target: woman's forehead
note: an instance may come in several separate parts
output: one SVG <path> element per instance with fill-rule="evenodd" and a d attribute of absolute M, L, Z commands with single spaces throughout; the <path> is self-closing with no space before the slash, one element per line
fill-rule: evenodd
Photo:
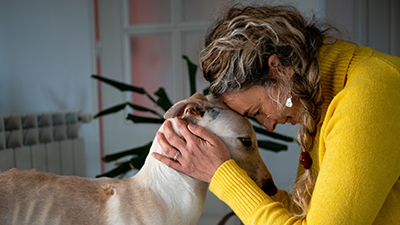
<path fill-rule="evenodd" d="M 266 93 L 264 93 L 265 88 L 261 88 L 262 87 L 258 86 L 259 88 L 254 88 L 257 86 L 253 87 L 245 91 L 243 91 L 232 93 L 227 93 L 223 95 L 223 102 L 230 108 L 242 115 L 246 116 L 249 112 L 257 107 L 261 104 L 262 99 L 264 99 Z"/>

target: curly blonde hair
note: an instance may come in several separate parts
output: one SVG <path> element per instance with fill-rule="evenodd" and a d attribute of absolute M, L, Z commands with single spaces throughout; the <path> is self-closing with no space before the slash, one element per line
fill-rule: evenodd
<path fill-rule="evenodd" d="M 277 6 L 243 7 L 239 5 L 235 5 L 219 20 L 206 37 L 205 47 L 200 56 L 200 63 L 205 79 L 210 82 L 210 90 L 216 96 L 222 98 L 225 93 L 232 93 L 246 90 L 255 85 L 259 85 L 267 87 L 278 87 L 281 93 L 287 93 L 289 89 L 292 95 L 297 96 L 303 109 L 301 113 L 302 121 L 298 136 L 302 151 L 309 152 L 313 149 L 316 127 L 320 119 L 320 107 L 323 101 L 321 90 L 319 66 L 317 56 L 319 50 L 323 44 L 327 29 L 323 30 L 317 27 L 315 19 L 309 22 L 294 8 L 289 6 Z M 306 216 L 316 178 L 315 174 L 312 168 L 305 171 L 297 180 L 294 186 L 292 198 L 297 207 L 291 207 L 296 209 L 291 213 L 302 218 Z M 269 74 L 268 58 L 274 54 L 278 56 L 281 66 L 293 68 L 295 73 L 288 82 L 283 73 L 279 76 Z"/>

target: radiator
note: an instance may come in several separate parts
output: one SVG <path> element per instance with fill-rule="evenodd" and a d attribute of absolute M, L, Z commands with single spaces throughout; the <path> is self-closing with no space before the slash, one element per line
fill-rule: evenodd
<path fill-rule="evenodd" d="M 81 120 L 88 120 L 88 115 L 83 117 L 77 112 L 53 112 L 51 113 L 41 113 L 22 115 L 16 115 L 0 116 L 0 171 L 4 171 L 13 168 L 30 169 L 34 168 L 46 172 L 62 175 L 86 176 L 84 145 L 84 140 L 78 136 L 79 129 Z"/>

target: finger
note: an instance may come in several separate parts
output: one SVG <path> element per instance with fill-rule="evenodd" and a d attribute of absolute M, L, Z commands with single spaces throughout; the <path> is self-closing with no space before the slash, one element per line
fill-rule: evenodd
<path fill-rule="evenodd" d="M 176 123 L 176 125 L 180 133 L 185 141 L 185 146 L 192 145 L 196 145 L 196 146 L 200 143 L 208 142 L 208 141 L 199 136 L 192 133 L 188 128 L 188 124 L 185 120 L 177 118 L 174 118 Z M 207 131 L 206 128 L 199 126 L 200 127 Z M 187 150 L 191 150 L 189 149 L 186 147 Z M 180 149 L 182 148 L 177 148 Z"/>
<path fill-rule="evenodd" d="M 178 129 L 180 133 L 184 138 L 186 140 L 188 138 L 192 138 L 193 134 L 189 131 L 187 127 L 188 123 L 184 120 L 177 117 L 175 117 L 174 120 Z"/>
<path fill-rule="evenodd" d="M 192 133 L 193 135 L 197 136 L 202 139 L 213 145 L 214 145 L 218 142 L 220 142 L 220 139 L 214 134 L 205 128 L 201 126 L 197 126 L 193 124 L 188 124 L 188 131 Z"/>
<path fill-rule="evenodd" d="M 169 167 L 173 168 L 174 169 L 182 172 L 182 167 L 180 163 L 179 162 L 167 157 L 155 152 L 154 151 L 151 155 L 156 159 L 163 163 Z"/>
<path fill-rule="evenodd" d="M 170 145 L 178 149 L 180 149 L 184 147 L 185 145 L 185 140 L 181 137 L 177 135 L 172 127 L 172 123 L 170 121 L 166 121 L 164 124 L 164 135 L 166 139 L 167 143 L 168 141 Z"/>
<path fill-rule="evenodd" d="M 178 151 L 175 147 L 171 146 L 170 144 L 165 137 L 163 133 L 159 132 L 156 133 L 156 134 L 158 142 L 162 150 L 165 154 L 171 158 L 174 158 Z"/>

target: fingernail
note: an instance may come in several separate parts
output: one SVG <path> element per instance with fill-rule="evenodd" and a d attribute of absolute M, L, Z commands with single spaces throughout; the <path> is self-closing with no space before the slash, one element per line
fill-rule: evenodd
<path fill-rule="evenodd" d="M 188 124 L 188 128 L 191 132 L 192 131 L 196 129 L 196 125 L 192 124 Z"/>

